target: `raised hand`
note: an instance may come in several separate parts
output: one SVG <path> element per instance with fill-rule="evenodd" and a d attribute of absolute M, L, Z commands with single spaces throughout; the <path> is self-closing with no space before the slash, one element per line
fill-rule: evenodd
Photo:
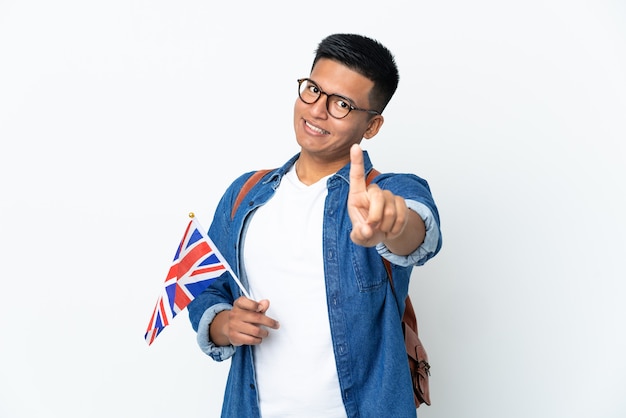
<path fill-rule="evenodd" d="M 419 246 L 424 237 L 424 225 L 419 215 L 408 209 L 403 197 L 395 195 L 387 190 L 383 190 L 374 184 L 366 185 L 363 157 L 363 151 L 356 143 L 350 150 L 351 165 L 350 172 L 350 188 L 348 198 L 348 211 L 353 227 L 350 237 L 355 244 L 368 247 L 384 242 L 392 252 L 401 255 L 409 254 Z"/>

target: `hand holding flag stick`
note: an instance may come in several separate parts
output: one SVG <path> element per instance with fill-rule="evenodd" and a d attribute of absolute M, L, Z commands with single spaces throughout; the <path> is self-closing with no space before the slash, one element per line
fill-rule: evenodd
<path fill-rule="evenodd" d="M 158 299 L 145 334 L 145 340 L 150 345 L 175 316 L 186 307 L 193 299 L 207 288 L 211 282 L 222 275 L 225 271 L 229 272 L 245 296 L 251 298 L 248 293 L 215 245 L 204 231 L 197 221 L 193 212 L 188 215 L 191 219 L 176 252 L 174 259 L 165 280 L 163 292 Z"/>

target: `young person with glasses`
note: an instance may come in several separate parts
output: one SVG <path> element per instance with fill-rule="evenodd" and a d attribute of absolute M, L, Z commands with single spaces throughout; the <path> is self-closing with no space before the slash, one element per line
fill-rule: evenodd
<path fill-rule="evenodd" d="M 358 146 L 363 139 L 373 139 L 384 123 L 382 113 L 397 88 L 399 77 L 393 54 L 376 40 L 353 34 L 334 34 L 319 42 L 309 77 L 297 79 L 298 93 L 294 108 L 294 130 L 300 152 L 279 168 L 272 170 L 255 184 L 232 215 L 233 206 L 245 182 L 255 172 L 249 172 L 236 179 L 221 198 L 208 233 L 249 292 L 251 299 L 245 297 L 227 272 L 188 306 L 189 317 L 202 350 L 217 361 L 232 359 L 222 410 L 223 417 L 395 417 L 416 417 L 401 323 L 412 267 L 423 264 L 439 252 L 441 245 L 438 212 L 426 181 L 412 174 L 380 174 L 368 185 L 365 178 L 373 167 L 368 155 Z M 382 258 L 391 261 L 395 291 L 391 288 Z"/>

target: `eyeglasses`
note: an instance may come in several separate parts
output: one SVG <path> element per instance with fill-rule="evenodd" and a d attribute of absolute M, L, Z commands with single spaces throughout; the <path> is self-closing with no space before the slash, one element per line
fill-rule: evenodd
<path fill-rule="evenodd" d="M 329 114 L 333 117 L 339 119 L 345 118 L 352 110 L 360 111 L 364 111 L 374 115 L 381 114 L 377 111 L 358 108 L 352 104 L 350 100 L 342 96 L 335 94 L 329 94 L 323 91 L 313 80 L 307 78 L 297 79 L 299 86 L 299 90 L 298 91 L 299 97 L 305 104 L 312 104 L 318 101 L 322 94 L 327 95 L 326 107 Z"/>

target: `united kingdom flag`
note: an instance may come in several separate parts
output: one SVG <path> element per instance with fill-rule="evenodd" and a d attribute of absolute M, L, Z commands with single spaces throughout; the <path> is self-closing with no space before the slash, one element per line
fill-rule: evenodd
<path fill-rule="evenodd" d="M 191 219 L 176 252 L 174 259 L 167 275 L 162 293 L 158 299 L 145 334 L 145 339 L 149 346 L 179 312 L 180 312 L 198 295 L 207 288 L 212 281 L 230 268 L 208 236 L 204 233 L 193 215 L 190 215 Z"/>

